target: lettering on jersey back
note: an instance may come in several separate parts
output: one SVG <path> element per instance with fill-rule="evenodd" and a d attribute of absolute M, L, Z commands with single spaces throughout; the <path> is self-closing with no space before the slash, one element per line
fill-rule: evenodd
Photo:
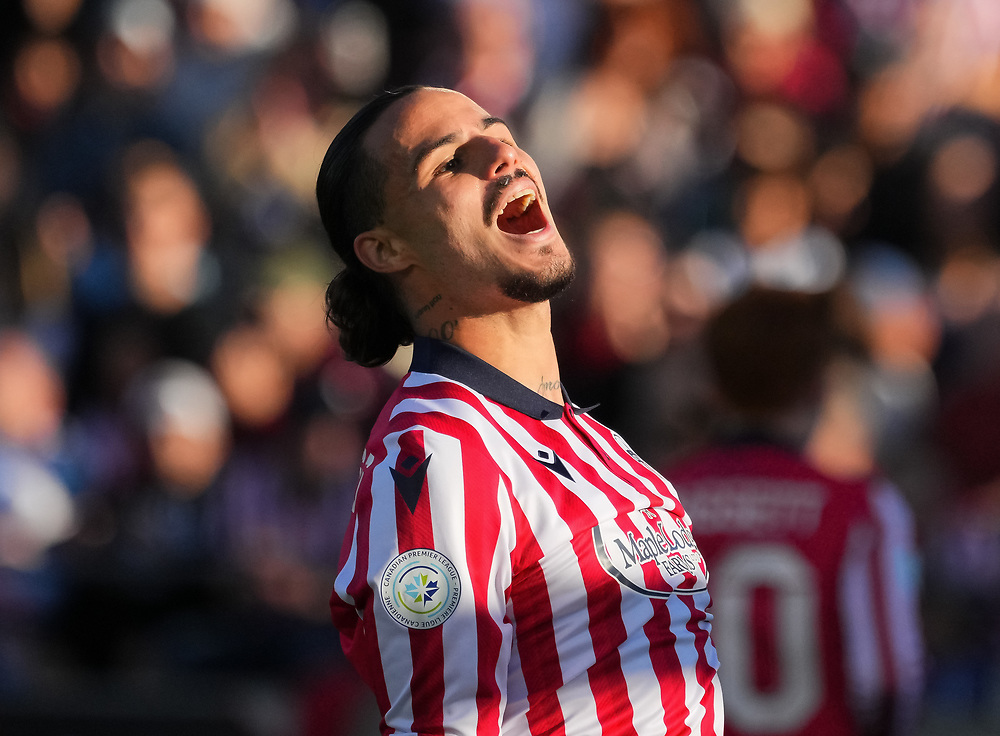
<path fill-rule="evenodd" d="M 684 503 L 698 534 L 745 533 L 765 537 L 778 532 L 789 532 L 805 536 L 811 535 L 818 526 L 827 497 L 827 491 L 821 484 L 809 481 L 755 478 L 734 476 L 700 481 L 682 486 Z"/>

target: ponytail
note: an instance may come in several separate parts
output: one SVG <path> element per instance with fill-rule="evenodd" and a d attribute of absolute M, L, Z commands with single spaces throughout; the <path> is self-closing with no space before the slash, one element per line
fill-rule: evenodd
<path fill-rule="evenodd" d="M 339 342 L 347 357 L 365 367 L 375 367 L 387 363 L 394 355 L 399 346 L 412 343 L 414 335 L 412 325 L 403 315 L 393 288 L 386 277 L 369 270 L 359 265 L 346 267 L 333 278 L 326 291 L 327 320 L 339 330 Z"/>
<path fill-rule="evenodd" d="M 363 138 L 382 112 L 394 102 L 420 88 L 413 86 L 383 93 L 365 105 L 348 121 L 330 144 L 318 173 L 316 192 L 321 219 L 334 250 L 346 267 L 333 278 L 326 290 L 327 321 L 338 328 L 340 345 L 349 359 L 367 367 L 382 365 L 391 359 L 399 346 L 412 343 L 413 329 L 401 308 L 395 291 L 387 278 L 370 270 L 359 261 L 354 251 L 354 239 L 360 234 L 382 222 L 385 204 L 384 192 L 387 175 L 384 165 L 364 149 Z"/>

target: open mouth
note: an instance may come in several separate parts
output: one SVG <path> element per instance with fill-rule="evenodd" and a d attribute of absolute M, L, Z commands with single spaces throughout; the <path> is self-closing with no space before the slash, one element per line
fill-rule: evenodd
<path fill-rule="evenodd" d="M 506 203 L 497 220 L 497 226 L 501 231 L 511 234 L 526 234 L 542 230 L 546 225 L 545 216 L 534 192 L 528 191 L 515 195 Z"/>

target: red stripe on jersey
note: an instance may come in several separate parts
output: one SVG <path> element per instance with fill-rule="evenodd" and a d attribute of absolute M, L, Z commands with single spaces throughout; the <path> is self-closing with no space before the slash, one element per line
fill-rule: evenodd
<path fill-rule="evenodd" d="M 399 449 L 391 473 L 395 483 L 395 509 L 397 524 L 397 536 L 400 553 L 415 548 L 433 549 L 434 542 L 431 521 L 430 503 L 427 491 L 426 471 L 430 461 L 423 446 L 423 430 L 418 428 L 401 434 L 398 439 Z"/>
<path fill-rule="evenodd" d="M 412 729 L 416 733 L 442 733 L 444 720 L 443 697 L 445 693 L 443 670 L 443 634 L 441 626 L 426 630 L 410 629 L 409 634 L 411 654 L 414 665 L 410 686 L 411 700 L 414 719 Z"/>
<path fill-rule="evenodd" d="M 503 642 L 502 632 L 490 616 L 489 601 L 492 584 L 493 562 L 502 518 L 496 499 L 501 479 L 497 468 L 484 444 L 476 443 L 477 435 L 463 444 L 463 461 L 465 497 L 465 537 L 466 555 L 475 603 L 478 658 L 477 666 L 478 680 L 476 699 L 479 720 L 477 730 L 478 734 L 495 734 L 501 719 L 500 703 L 503 694 L 497 682 L 497 663 L 500 659 Z"/>
<path fill-rule="evenodd" d="M 398 438 L 399 450 L 394 463 L 396 532 L 399 553 L 416 548 L 434 549 L 434 542 L 430 504 L 426 478 L 427 460 L 423 440 L 423 429 L 419 428 L 402 433 Z M 417 495 L 415 508 L 411 511 L 405 499 L 406 486 L 419 481 L 419 487 L 412 490 Z"/>

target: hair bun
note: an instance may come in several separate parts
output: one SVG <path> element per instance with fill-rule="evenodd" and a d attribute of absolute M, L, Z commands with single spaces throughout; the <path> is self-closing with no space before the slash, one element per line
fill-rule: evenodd
<path fill-rule="evenodd" d="M 326 291 L 326 302 L 329 321 L 339 330 L 339 342 L 347 357 L 366 367 L 380 366 L 391 360 L 400 345 L 410 344 L 414 338 L 412 328 L 399 309 L 394 291 L 386 278 L 359 266 L 349 266 L 340 271 L 331 281 Z"/>

